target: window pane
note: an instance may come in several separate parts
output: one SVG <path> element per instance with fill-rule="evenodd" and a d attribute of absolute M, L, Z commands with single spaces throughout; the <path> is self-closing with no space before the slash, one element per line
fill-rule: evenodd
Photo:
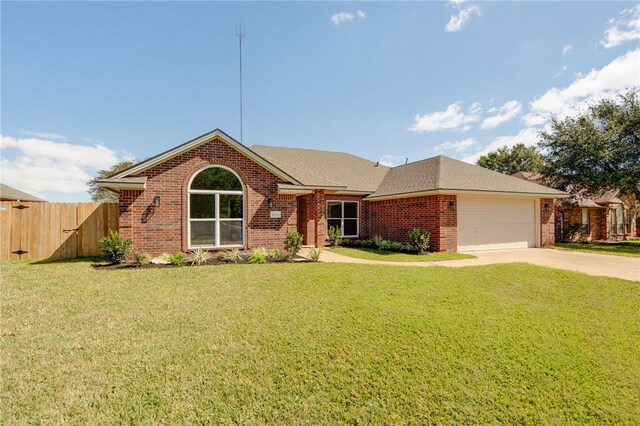
<path fill-rule="evenodd" d="M 191 245 L 194 246 L 202 245 L 203 246 L 215 246 L 215 221 L 191 221 Z"/>
<path fill-rule="evenodd" d="M 215 218 L 215 194 L 190 194 L 190 218 Z"/>
<path fill-rule="evenodd" d="M 618 228 L 617 232 L 618 234 L 622 234 L 623 232 L 623 208 L 621 207 L 620 206 L 617 210 L 617 228 Z"/>
<path fill-rule="evenodd" d="M 242 245 L 243 239 L 243 232 L 242 221 L 237 221 L 220 221 L 220 245 Z"/>
<path fill-rule="evenodd" d="M 341 226 L 341 220 L 339 219 L 329 219 L 327 222 L 327 230 L 331 228 L 332 227 L 340 228 Z"/>
<path fill-rule="evenodd" d="M 232 195 L 220 194 L 219 197 L 220 206 L 219 217 L 222 218 L 243 218 L 243 195 Z"/>
<path fill-rule="evenodd" d="M 343 235 L 346 236 L 356 236 L 357 234 L 357 220 L 355 219 L 345 219 L 344 222 L 344 226 Z"/>
<path fill-rule="evenodd" d="M 584 225 L 588 224 L 588 209 L 582 209 L 582 224 Z"/>
<path fill-rule="evenodd" d="M 342 203 L 338 202 L 328 202 L 327 207 L 327 217 L 330 218 L 341 218 L 342 216 Z"/>
<path fill-rule="evenodd" d="M 217 167 L 210 167 L 200 172 L 194 179 L 191 185 L 191 189 L 204 190 L 242 190 L 242 186 L 239 179 L 229 170 Z"/>
<path fill-rule="evenodd" d="M 344 205 L 344 217 L 347 218 L 357 218 L 358 216 L 358 203 L 356 202 L 345 202 Z"/>

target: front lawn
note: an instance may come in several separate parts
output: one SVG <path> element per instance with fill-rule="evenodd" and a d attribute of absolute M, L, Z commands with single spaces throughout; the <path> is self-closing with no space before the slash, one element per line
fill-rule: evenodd
<path fill-rule="evenodd" d="M 568 250 L 572 250 L 596 253 L 632 257 L 640 257 L 640 245 L 635 241 L 625 241 L 618 243 L 556 243 L 555 247 L 559 249 Z"/>
<path fill-rule="evenodd" d="M 335 247 L 328 249 L 337 254 L 356 258 L 381 261 L 408 262 L 431 262 L 451 260 L 470 259 L 475 257 L 475 256 L 453 252 L 438 252 L 421 255 L 395 252 L 391 251 L 368 248 Z"/>
<path fill-rule="evenodd" d="M 96 270 L 87 262 L 36 264 L 15 262 L 0 264 L 2 311 L 2 387 L 1 391 L 2 423 L 91 424 L 169 423 L 264 424 L 409 424 L 442 423 L 490 424 L 637 423 L 640 418 L 640 288 L 636 283 L 520 264 L 503 264 L 469 268 L 429 268 L 322 263 L 212 266 L 156 269 Z"/>

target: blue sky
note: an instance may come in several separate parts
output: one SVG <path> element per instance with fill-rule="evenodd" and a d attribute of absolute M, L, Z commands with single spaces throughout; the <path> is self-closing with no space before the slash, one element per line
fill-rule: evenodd
<path fill-rule="evenodd" d="M 1 2 L 1 181 L 53 201 L 88 201 L 84 183 L 99 170 L 126 158 L 144 159 L 218 127 L 239 140 L 239 96 L 237 23 L 244 23 L 246 34 L 243 46 L 244 84 L 244 145 L 260 144 L 345 151 L 376 161 L 397 164 L 442 154 L 472 162 L 486 151 L 519 142 L 532 145 L 552 114 L 562 117 L 573 114 L 589 102 L 640 85 L 640 6 L 633 2 L 452 2 L 112 2 Z"/>

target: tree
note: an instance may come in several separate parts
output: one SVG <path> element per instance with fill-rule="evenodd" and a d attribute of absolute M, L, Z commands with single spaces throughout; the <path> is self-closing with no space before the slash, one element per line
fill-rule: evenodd
<path fill-rule="evenodd" d="M 542 172 L 544 165 L 544 160 L 542 156 L 538 151 L 535 146 L 529 146 L 519 143 L 510 148 L 505 146 L 480 157 L 476 164 L 479 166 L 510 175 L 520 171 L 529 172 Z"/>
<path fill-rule="evenodd" d="M 605 190 L 620 190 L 621 194 L 639 201 L 640 197 L 640 107 L 637 91 L 631 90 L 615 99 L 604 99 L 590 106 L 587 111 L 576 116 L 563 119 L 552 119 L 549 130 L 540 133 L 541 141 L 540 145 L 543 150 L 546 164 L 543 173 L 556 188 L 572 188 L 572 192 L 582 191 L 588 194 L 596 194 Z"/>
<path fill-rule="evenodd" d="M 104 188 L 99 187 L 97 184 L 98 180 L 106 178 L 127 168 L 131 167 L 135 163 L 132 161 L 125 161 L 118 163 L 108 169 L 98 171 L 98 176 L 87 182 L 88 192 L 91 196 L 92 200 L 96 202 L 118 202 L 118 195 L 115 193 Z"/>

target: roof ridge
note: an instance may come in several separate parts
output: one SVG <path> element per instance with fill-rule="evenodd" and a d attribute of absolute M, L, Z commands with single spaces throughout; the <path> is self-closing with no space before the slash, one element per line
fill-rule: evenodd
<path fill-rule="evenodd" d="M 288 147 L 269 145 L 260 145 L 256 144 L 249 147 L 251 149 L 258 147 L 270 148 L 291 150 L 298 151 L 302 151 L 323 153 L 336 154 L 340 154 L 345 155 L 356 158 L 360 160 L 366 161 L 374 165 L 376 162 L 349 152 L 328 150 L 311 149 L 307 148 Z M 391 167 L 382 164 L 378 161 L 379 166 L 385 167 L 390 169 Z"/>
<path fill-rule="evenodd" d="M 442 183 L 441 185 L 442 177 L 442 159 L 443 157 L 444 156 L 440 155 L 434 158 L 436 158 L 436 178 L 435 187 L 438 188 L 442 188 Z"/>

